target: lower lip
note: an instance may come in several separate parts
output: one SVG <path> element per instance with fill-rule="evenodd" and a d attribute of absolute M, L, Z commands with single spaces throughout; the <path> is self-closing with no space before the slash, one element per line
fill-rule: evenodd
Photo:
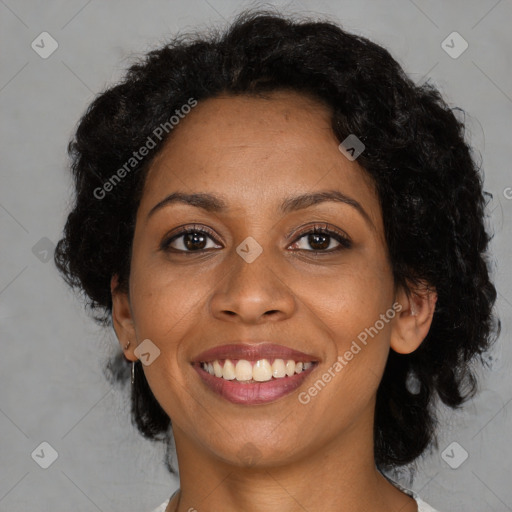
<path fill-rule="evenodd" d="M 204 370 L 197 364 L 193 364 L 193 366 L 205 384 L 213 391 L 232 403 L 248 405 L 262 404 L 272 402 L 285 396 L 297 389 L 309 375 L 313 369 L 318 365 L 315 362 L 310 368 L 292 376 L 269 380 L 265 382 L 247 383 L 239 382 L 235 380 L 226 380 L 210 374 Z"/>

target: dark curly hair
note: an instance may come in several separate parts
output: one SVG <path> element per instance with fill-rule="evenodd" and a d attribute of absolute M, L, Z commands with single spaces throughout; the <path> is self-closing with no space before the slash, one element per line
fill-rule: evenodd
<path fill-rule="evenodd" d="M 69 148 L 77 197 L 55 252 L 55 263 L 68 285 L 82 291 L 97 323 L 112 326 L 111 277 L 118 274 L 120 289 L 127 292 L 135 217 L 147 172 L 154 157 L 172 134 L 166 136 L 101 200 L 96 191 L 144 145 L 149 135 L 192 97 L 199 101 L 222 94 L 255 96 L 279 90 L 293 90 L 312 96 L 328 106 L 332 114 L 332 129 L 340 142 L 353 133 L 367 146 L 357 160 L 375 182 L 382 210 L 385 232 L 395 283 L 413 294 L 416 286 L 425 282 L 437 291 L 438 298 L 430 331 L 419 349 L 405 356 L 391 350 L 377 396 L 374 432 L 376 465 L 383 471 L 411 463 L 435 442 L 437 398 L 454 409 L 476 393 L 477 383 L 473 362 L 486 363 L 485 355 L 500 332 L 500 322 L 492 312 L 497 293 L 490 279 L 486 251 L 491 237 L 484 226 L 485 195 L 482 178 L 464 136 L 464 123 L 458 120 L 433 84 L 414 85 L 387 50 L 365 38 L 348 33 L 331 21 L 296 18 L 271 11 L 245 11 L 224 31 L 178 36 L 162 47 L 151 51 L 130 67 L 122 81 L 99 95 L 83 115 Z M 139 361 L 136 365 L 136 384 L 131 394 L 132 421 L 146 438 L 167 442 L 168 450 L 173 442 L 170 419 L 152 394 Z M 115 382 L 128 379 L 128 362 L 120 352 L 108 363 L 104 373 Z M 411 389 L 410 378 L 416 379 L 416 389 Z M 168 471 L 176 472 L 167 460 Z"/>

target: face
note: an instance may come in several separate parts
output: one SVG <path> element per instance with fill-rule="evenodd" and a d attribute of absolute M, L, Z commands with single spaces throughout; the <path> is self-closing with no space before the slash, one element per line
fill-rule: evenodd
<path fill-rule="evenodd" d="M 355 432 L 371 433 L 376 390 L 381 379 L 399 315 L 388 313 L 397 299 L 386 245 L 380 204 L 371 180 L 359 165 L 343 156 L 330 126 L 330 112 L 325 106 L 297 93 L 281 92 L 262 98 L 225 96 L 200 102 L 175 128 L 171 137 L 150 167 L 136 219 L 131 266 L 129 296 L 117 296 L 113 304 L 117 337 L 140 343 L 147 338 L 161 353 L 143 369 L 153 393 L 172 421 L 176 439 L 200 448 L 205 456 L 239 465 L 242 452 L 252 443 L 258 450 L 257 458 L 263 463 L 290 461 L 316 453 L 323 447 Z M 265 341 L 303 352 L 315 361 L 295 389 L 268 401 L 235 403 L 208 386 L 192 363 L 203 351 L 220 345 L 240 343 L 255 344 Z M 170 195 L 177 194 L 208 194 L 223 203 L 224 209 L 203 208 L 180 201 L 170 201 L 152 209 Z M 329 192 L 330 200 L 292 202 L 293 197 Z M 246 395 L 258 399 L 257 384 L 229 382 L 233 385 L 253 387 Z M 311 233 L 315 227 L 329 232 Z M 345 200 L 332 200 L 334 193 Z M 182 233 L 188 227 L 196 233 Z"/>

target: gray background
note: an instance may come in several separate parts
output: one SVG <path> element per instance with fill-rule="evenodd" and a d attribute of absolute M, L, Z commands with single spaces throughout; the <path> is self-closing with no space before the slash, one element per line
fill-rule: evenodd
<path fill-rule="evenodd" d="M 0 0 L 1 45 L 0 64 L 1 153 L 0 220 L 1 242 L 0 295 L 1 340 L 0 375 L 0 511 L 149 511 L 168 498 L 178 484 L 163 467 L 164 448 L 141 437 L 130 423 L 127 391 L 112 389 L 101 373 L 107 357 L 119 349 L 115 335 L 96 326 L 58 275 L 51 258 L 53 246 L 60 237 L 72 195 L 66 147 L 78 119 L 97 92 L 121 76 L 133 57 L 139 56 L 178 31 L 227 23 L 240 8 L 257 4 L 227 0 L 131 1 L 26 1 Z M 467 138 L 484 164 L 485 189 L 494 195 L 489 205 L 493 233 L 491 260 L 499 294 L 497 311 L 502 320 L 502 333 L 495 352 L 495 366 L 486 376 L 479 396 L 458 413 L 442 408 L 440 446 L 420 462 L 413 486 L 425 500 L 442 511 L 512 511 L 511 343 L 512 278 L 510 268 L 512 207 L 512 177 L 510 170 L 510 145 L 512 101 L 512 30 L 512 4 L 510 0 L 463 1 L 379 0 L 355 1 L 306 0 L 275 4 L 290 11 L 329 16 L 345 28 L 386 46 L 417 84 L 430 78 L 451 106 L 459 106 L 466 112 Z M 50 33 L 60 46 L 51 56 L 44 60 L 30 46 L 43 30 Z M 470 456 L 458 469 L 452 469 L 440 455 L 451 442 L 458 442 Z M 470 46 L 457 58 L 450 57 L 440 44 L 452 31 L 458 31 Z M 46 440 L 59 455 L 49 469 L 42 469 L 30 456 Z M 456 447 L 452 459 L 463 453 Z"/>

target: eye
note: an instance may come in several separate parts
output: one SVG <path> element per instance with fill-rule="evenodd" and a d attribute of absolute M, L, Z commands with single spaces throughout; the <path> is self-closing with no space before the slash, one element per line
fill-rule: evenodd
<path fill-rule="evenodd" d="M 311 229 L 300 234 L 291 247 L 297 249 L 315 253 L 330 253 L 351 247 L 352 243 L 348 237 L 339 231 L 333 229 L 329 229 L 326 225 L 316 225 Z M 200 228 L 194 226 L 183 229 L 169 238 L 165 238 L 160 247 L 162 251 L 185 253 L 183 254 L 202 253 L 208 249 L 217 248 L 222 248 L 217 245 L 208 247 L 208 240 L 218 243 L 210 230 L 204 227 Z M 301 239 L 306 239 L 305 243 L 312 247 L 312 251 L 298 246 Z M 332 248 L 331 246 L 333 241 L 337 242 L 339 246 Z"/>
<path fill-rule="evenodd" d="M 208 229 L 204 228 L 189 227 L 189 228 L 184 229 L 168 238 L 164 239 L 160 247 L 163 251 L 174 252 L 191 253 L 195 252 L 199 253 L 211 248 L 213 247 L 207 247 L 208 239 L 212 240 L 216 242 L 212 232 Z"/>
<path fill-rule="evenodd" d="M 328 229 L 325 225 L 319 226 L 317 225 L 308 231 L 301 233 L 292 245 L 291 247 L 297 248 L 300 250 L 306 250 L 307 252 L 322 253 L 330 253 L 349 248 L 353 245 L 349 238 L 339 231 L 332 229 Z M 302 247 L 298 247 L 298 242 L 303 239 L 305 239 L 305 245 L 307 244 L 314 249 L 312 250 L 305 249 Z M 333 248 L 331 246 L 333 240 L 338 243 L 338 246 Z"/>

